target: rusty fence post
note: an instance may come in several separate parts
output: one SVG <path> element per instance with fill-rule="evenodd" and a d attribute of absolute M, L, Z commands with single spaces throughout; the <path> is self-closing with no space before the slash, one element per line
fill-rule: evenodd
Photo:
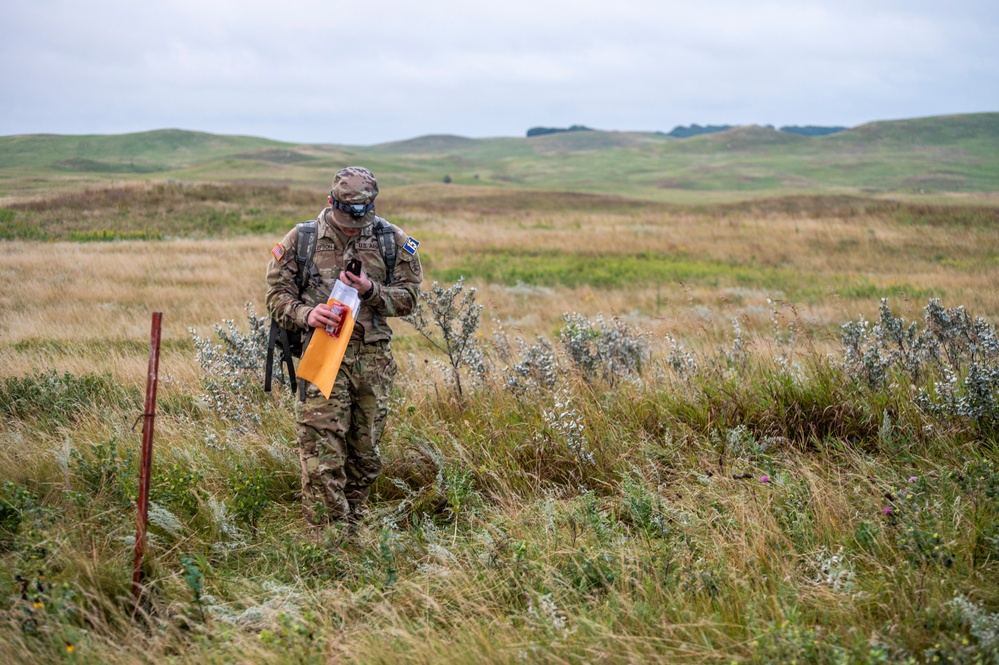
<path fill-rule="evenodd" d="M 152 449 L 158 376 L 162 316 L 162 312 L 153 312 L 152 319 L 149 362 L 147 380 L 145 408 L 143 414 L 142 446 L 137 511 L 137 530 L 136 534 L 132 588 L 134 599 L 138 605 L 142 590 L 142 563 L 145 547 L 149 501 L 149 491 L 151 479 Z"/>

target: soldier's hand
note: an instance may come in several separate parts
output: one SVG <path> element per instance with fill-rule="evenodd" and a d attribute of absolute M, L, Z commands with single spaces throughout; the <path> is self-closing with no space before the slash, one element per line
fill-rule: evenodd
<path fill-rule="evenodd" d="M 316 328 L 330 326 L 337 326 L 340 322 L 340 317 L 338 313 L 332 309 L 330 305 L 325 303 L 321 303 L 314 308 L 309 314 L 307 318 L 308 325 Z"/>
<path fill-rule="evenodd" d="M 360 275 L 355 275 L 344 270 L 340 273 L 340 281 L 347 285 L 356 289 L 359 295 L 363 295 L 369 291 L 372 285 L 370 280 L 362 268 Z"/>

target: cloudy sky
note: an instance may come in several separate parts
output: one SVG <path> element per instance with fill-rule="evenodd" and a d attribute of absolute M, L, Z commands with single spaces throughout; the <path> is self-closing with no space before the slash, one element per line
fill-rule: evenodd
<path fill-rule="evenodd" d="M 170 128 L 253 135 L 291 141 L 364 145 L 442 132 L 472 137 L 522 136 L 528 127 L 579 124 L 610 130 L 667 130 L 686 124 L 856 125 L 874 120 L 999 110 L 999 3 L 995 0 L 573 0 L 505 0 L 481 3 L 440 0 L 326 0 L 0 0 L 0 135 L 32 133 L 118 133 Z"/>

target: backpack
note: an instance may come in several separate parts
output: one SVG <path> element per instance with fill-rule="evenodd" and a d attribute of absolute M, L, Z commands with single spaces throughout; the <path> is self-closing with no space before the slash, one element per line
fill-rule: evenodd
<path fill-rule="evenodd" d="M 280 360 L 278 364 L 283 376 L 286 367 L 290 390 L 294 393 L 298 388 L 293 359 L 301 357 L 306 343 L 301 330 L 284 328 L 273 317 L 271 318 L 265 368 L 264 392 L 271 392 L 275 349 L 280 341 Z M 295 280 L 300 295 L 312 278 L 319 275 L 313 259 L 317 243 L 317 220 L 314 219 L 297 224 L 298 236 L 296 248 L 296 261 L 298 268 Z M 391 225 L 381 218 L 376 217 L 373 228 L 386 269 L 386 285 L 394 280 L 394 269 L 397 257 L 395 233 Z M 278 380 L 283 382 L 283 377 Z"/>

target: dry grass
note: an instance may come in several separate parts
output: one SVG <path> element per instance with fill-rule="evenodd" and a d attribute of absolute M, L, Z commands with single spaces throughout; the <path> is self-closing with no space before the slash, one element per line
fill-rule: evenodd
<path fill-rule="evenodd" d="M 460 207 L 431 212 L 401 196 L 388 207 L 397 222 L 420 241 L 428 280 L 475 266 L 479 257 L 500 254 L 512 262 L 547 250 L 554 261 L 579 256 L 584 268 L 589 256 L 611 262 L 642 254 L 706 263 L 709 276 L 689 282 L 652 282 L 641 277 L 603 287 L 585 283 L 574 287 L 553 283 L 516 284 L 488 283 L 472 277 L 484 307 L 484 332 L 499 320 L 509 332 L 528 338 L 557 329 L 562 312 L 577 311 L 625 317 L 658 338 L 668 333 L 680 337 L 716 339 L 725 336 L 736 318 L 746 330 L 769 334 L 773 309 L 767 298 L 793 304 L 797 323 L 826 339 L 841 321 L 876 314 L 877 292 L 908 294 L 892 298 L 895 308 L 910 317 L 917 317 L 928 293 L 942 294 L 946 304 L 962 304 L 977 315 L 999 317 L 999 227 L 907 225 L 882 215 L 837 217 L 823 214 L 753 213 L 698 214 L 640 205 L 624 212 L 587 211 L 589 207 L 623 206 L 628 202 L 602 198 L 552 202 L 553 210 L 504 211 L 494 192 L 471 191 Z M 0 375 L 19 374 L 37 365 L 82 372 L 95 363 L 134 383 L 144 370 L 143 344 L 148 337 L 150 311 L 164 311 L 164 339 L 187 350 L 188 327 L 204 331 L 224 318 L 241 319 L 247 302 L 263 313 L 263 274 L 276 234 L 221 239 L 68 243 L 5 242 L 0 262 L 0 329 L 5 349 L 0 359 Z M 400 348 L 407 349 L 416 343 L 410 328 L 399 322 Z M 743 271 L 738 281 L 727 272 L 732 265 Z M 742 283 L 754 274 L 761 275 L 759 284 Z M 515 204 L 524 194 L 508 195 Z M 477 203 L 488 194 L 489 205 Z"/>

